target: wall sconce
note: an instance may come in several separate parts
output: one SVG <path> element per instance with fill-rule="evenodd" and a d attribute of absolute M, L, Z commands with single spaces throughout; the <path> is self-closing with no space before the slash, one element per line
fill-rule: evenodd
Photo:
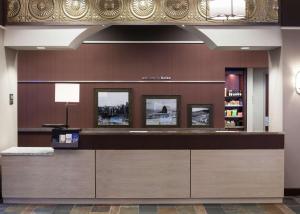
<path fill-rule="evenodd" d="M 65 127 L 68 128 L 69 126 L 68 118 L 69 110 L 69 103 L 79 103 L 80 89 L 80 85 L 78 84 L 60 83 L 56 83 L 55 86 L 55 102 L 62 102 L 66 103 L 66 110 Z"/>
<path fill-rule="evenodd" d="M 211 19 L 218 20 L 233 20 L 244 19 L 246 16 L 246 0 L 206 0 L 207 10 L 207 17 Z"/>
<path fill-rule="evenodd" d="M 295 77 L 295 89 L 298 95 L 299 93 L 300 95 L 300 71 L 298 72 L 297 73 Z"/>

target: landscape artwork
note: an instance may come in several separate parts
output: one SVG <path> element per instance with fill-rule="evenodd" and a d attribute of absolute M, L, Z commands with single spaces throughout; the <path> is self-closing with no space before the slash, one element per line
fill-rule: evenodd
<path fill-rule="evenodd" d="M 162 127 L 168 126 L 169 127 L 175 127 L 179 126 L 179 111 L 178 107 L 179 97 L 177 96 L 152 96 L 148 97 L 145 97 L 145 126 L 149 127 L 153 126 Z"/>
<path fill-rule="evenodd" d="M 121 90 L 114 89 L 108 90 L 110 89 L 97 89 L 96 92 L 97 114 L 97 121 L 96 123 L 97 127 L 129 127 L 131 122 L 130 117 L 131 116 L 130 111 L 130 89 L 125 89 Z"/>
<path fill-rule="evenodd" d="M 188 109 L 189 121 L 188 120 L 189 127 L 212 127 L 212 105 L 204 105 L 198 104 L 200 105 L 189 105 Z"/>

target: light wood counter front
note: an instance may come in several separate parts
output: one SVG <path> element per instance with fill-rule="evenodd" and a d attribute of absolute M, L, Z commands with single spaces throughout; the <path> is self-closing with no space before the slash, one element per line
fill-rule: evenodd
<path fill-rule="evenodd" d="M 270 197 L 277 198 L 283 197 L 284 177 L 284 150 L 191 150 L 191 197 L 194 198 L 250 198 L 266 198 Z"/>
<path fill-rule="evenodd" d="M 171 150 L 169 151 L 163 150 L 96 150 L 96 198 L 190 198 L 190 151 L 186 150 Z"/>
<path fill-rule="evenodd" d="M 56 150 L 53 156 L 2 156 L 2 190 L 3 198 L 95 198 L 95 151 L 89 150 Z"/>

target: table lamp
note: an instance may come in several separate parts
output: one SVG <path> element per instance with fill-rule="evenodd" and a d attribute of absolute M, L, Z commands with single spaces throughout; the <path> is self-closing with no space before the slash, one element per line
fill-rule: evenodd
<path fill-rule="evenodd" d="M 79 84 L 61 83 L 56 83 L 55 86 L 55 102 L 62 102 L 66 103 L 66 110 L 65 127 L 68 128 L 69 126 L 68 118 L 69 110 L 69 103 L 79 103 L 80 90 L 80 86 Z"/>

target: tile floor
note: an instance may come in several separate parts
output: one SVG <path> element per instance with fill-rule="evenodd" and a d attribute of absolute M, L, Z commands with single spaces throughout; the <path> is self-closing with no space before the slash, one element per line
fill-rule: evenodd
<path fill-rule="evenodd" d="M 284 204 L 237 204 L 239 205 L 231 204 L 225 204 L 189 205 L 150 205 L 128 206 L 114 206 L 92 205 L 16 205 L 0 204 L 0 213 L 7 214 L 296 214 L 300 214 L 300 197 L 289 197 L 284 199 Z"/>

